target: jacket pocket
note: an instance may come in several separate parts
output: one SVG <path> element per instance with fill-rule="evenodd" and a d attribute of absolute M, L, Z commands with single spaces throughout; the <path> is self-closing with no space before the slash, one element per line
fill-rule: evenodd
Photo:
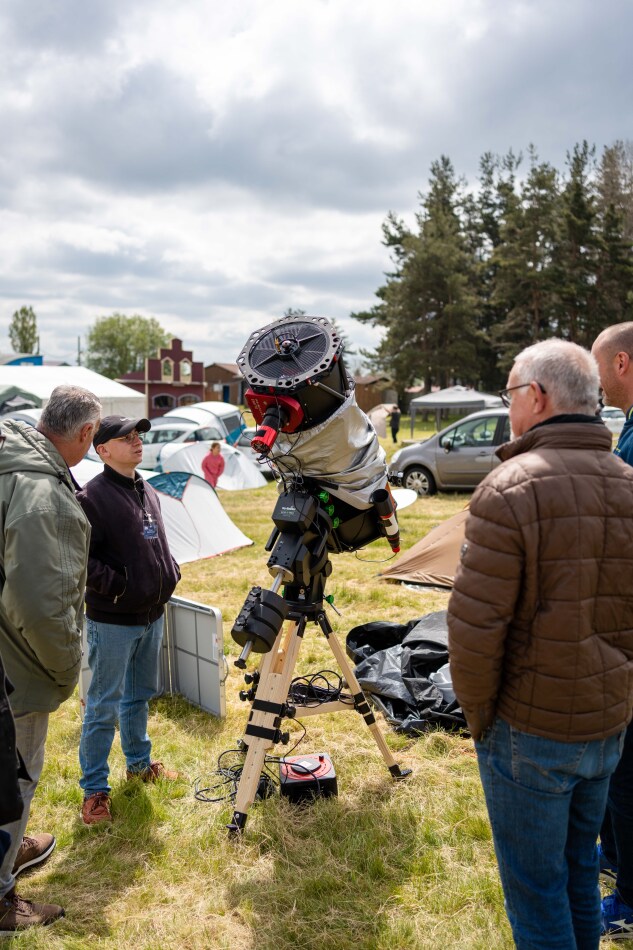
<path fill-rule="evenodd" d="M 124 576 L 124 583 L 123 588 L 120 592 L 115 595 L 113 603 L 116 604 L 119 600 L 121 598 L 125 595 L 127 589 L 128 583 L 128 576 L 127 567 L 123 566 Z"/>

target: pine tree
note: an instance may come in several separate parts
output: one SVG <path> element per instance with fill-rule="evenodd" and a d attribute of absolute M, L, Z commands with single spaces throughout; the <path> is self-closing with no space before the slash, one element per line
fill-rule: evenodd
<path fill-rule="evenodd" d="M 551 165 L 539 161 L 534 148 L 529 148 L 530 169 L 520 191 L 520 200 L 509 207 L 507 217 L 501 229 L 501 242 L 493 252 L 492 259 L 496 267 L 494 289 L 491 298 L 494 305 L 499 307 L 503 315 L 502 320 L 493 327 L 491 334 L 499 352 L 499 367 L 507 372 L 517 352 L 525 347 L 553 334 L 556 321 L 556 278 L 555 255 L 560 233 L 560 198 L 557 172 Z"/>
<path fill-rule="evenodd" d="M 480 367 L 483 390 L 495 391 L 505 384 L 506 373 L 499 367 L 499 354 L 493 329 L 505 319 L 505 310 L 502 303 L 493 298 L 497 277 L 498 265 L 495 252 L 502 242 L 502 234 L 507 221 L 516 214 L 520 199 L 516 186 L 516 178 L 522 157 L 510 150 L 503 158 L 486 152 L 480 161 L 479 192 L 474 201 L 475 208 L 472 223 L 477 260 L 477 281 L 481 307 L 477 323 L 478 331 L 477 356 Z"/>
<path fill-rule="evenodd" d="M 475 258 L 464 231 L 463 218 L 465 199 L 463 183 L 456 180 L 453 167 L 448 158 L 444 156 L 432 165 L 428 191 L 416 216 L 417 233 L 409 231 L 400 220 L 390 214 L 383 228 L 383 243 L 391 249 L 395 268 L 387 277 L 387 283 L 376 292 L 381 302 L 369 312 L 351 316 L 387 328 L 382 340 L 370 358 L 371 364 L 390 373 L 402 389 L 421 378 L 429 388 L 433 383 L 445 386 L 455 381 L 478 382 L 480 373 L 476 357 L 476 320 L 478 301 L 474 292 L 475 278 Z"/>
<path fill-rule="evenodd" d="M 596 335 L 593 319 L 596 302 L 596 271 L 598 247 L 598 237 L 596 231 L 596 207 L 592 173 L 592 166 L 595 150 L 584 140 L 581 146 L 577 144 L 567 156 L 569 175 L 562 189 L 560 200 L 560 232 L 554 257 L 555 261 L 558 306 L 556 316 L 551 329 L 559 337 L 590 347 Z"/>

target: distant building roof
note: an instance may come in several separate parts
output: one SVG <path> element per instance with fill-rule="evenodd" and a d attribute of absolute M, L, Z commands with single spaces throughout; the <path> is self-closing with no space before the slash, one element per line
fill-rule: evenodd
<path fill-rule="evenodd" d="M 383 375 L 355 375 L 354 380 L 357 385 L 367 385 L 365 386 L 373 385 L 380 382 L 390 382 L 390 377 Z"/>
<path fill-rule="evenodd" d="M 205 370 L 209 369 L 212 367 L 218 367 L 228 372 L 230 372 L 238 376 L 241 376 L 238 367 L 237 363 L 226 363 L 214 362 L 205 366 Z"/>

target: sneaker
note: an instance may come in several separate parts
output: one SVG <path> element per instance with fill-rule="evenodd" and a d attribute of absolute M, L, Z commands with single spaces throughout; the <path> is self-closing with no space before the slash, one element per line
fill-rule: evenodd
<path fill-rule="evenodd" d="M 601 844 L 598 844 L 598 850 L 600 870 L 599 871 L 600 877 L 604 883 L 614 886 L 617 878 L 617 867 L 612 864 L 607 858 L 603 851 Z"/>
<path fill-rule="evenodd" d="M 602 920 L 602 927 L 601 936 L 608 937 L 612 940 L 633 938 L 633 908 L 621 901 L 615 890 L 602 900 L 601 906 Z"/>
<path fill-rule="evenodd" d="M 54 836 L 47 833 L 34 836 L 24 836 L 18 850 L 12 872 L 15 877 L 27 869 L 45 862 L 51 855 L 56 845 L 56 840 Z"/>
<path fill-rule="evenodd" d="M 113 821 L 111 810 L 111 800 L 108 794 L 104 792 L 97 792 L 85 798 L 82 805 L 81 816 L 83 823 L 87 825 Z"/>
<path fill-rule="evenodd" d="M 128 780 L 137 779 L 137 778 L 146 783 L 154 783 L 158 780 L 174 780 L 178 779 L 179 775 L 178 771 L 166 769 L 162 762 L 151 762 L 149 766 L 141 771 L 127 771 L 126 775 Z"/>
<path fill-rule="evenodd" d="M 65 912 L 61 906 L 52 904 L 40 904 L 26 900 L 18 896 L 13 890 L 0 899 L 0 937 L 24 930 L 30 927 L 47 925 L 64 916 Z"/>

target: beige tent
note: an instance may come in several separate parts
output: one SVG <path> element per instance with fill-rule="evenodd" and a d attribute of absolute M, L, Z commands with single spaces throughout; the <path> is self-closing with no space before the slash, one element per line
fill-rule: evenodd
<path fill-rule="evenodd" d="M 468 509 L 464 509 L 434 528 L 411 548 L 379 575 L 381 579 L 435 586 L 452 587 L 455 570 L 459 561 L 460 551 L 464 538 L 465 525 Z"/>
<path fill-rule="evenodd" d="M 386 437 L 387 431 L 387 420 L 391 413 L 394 407 L 394 403 L 385 404 L 381 403 L 368 411 L 367 415 L 374 427 L 379 437 Z"/>

